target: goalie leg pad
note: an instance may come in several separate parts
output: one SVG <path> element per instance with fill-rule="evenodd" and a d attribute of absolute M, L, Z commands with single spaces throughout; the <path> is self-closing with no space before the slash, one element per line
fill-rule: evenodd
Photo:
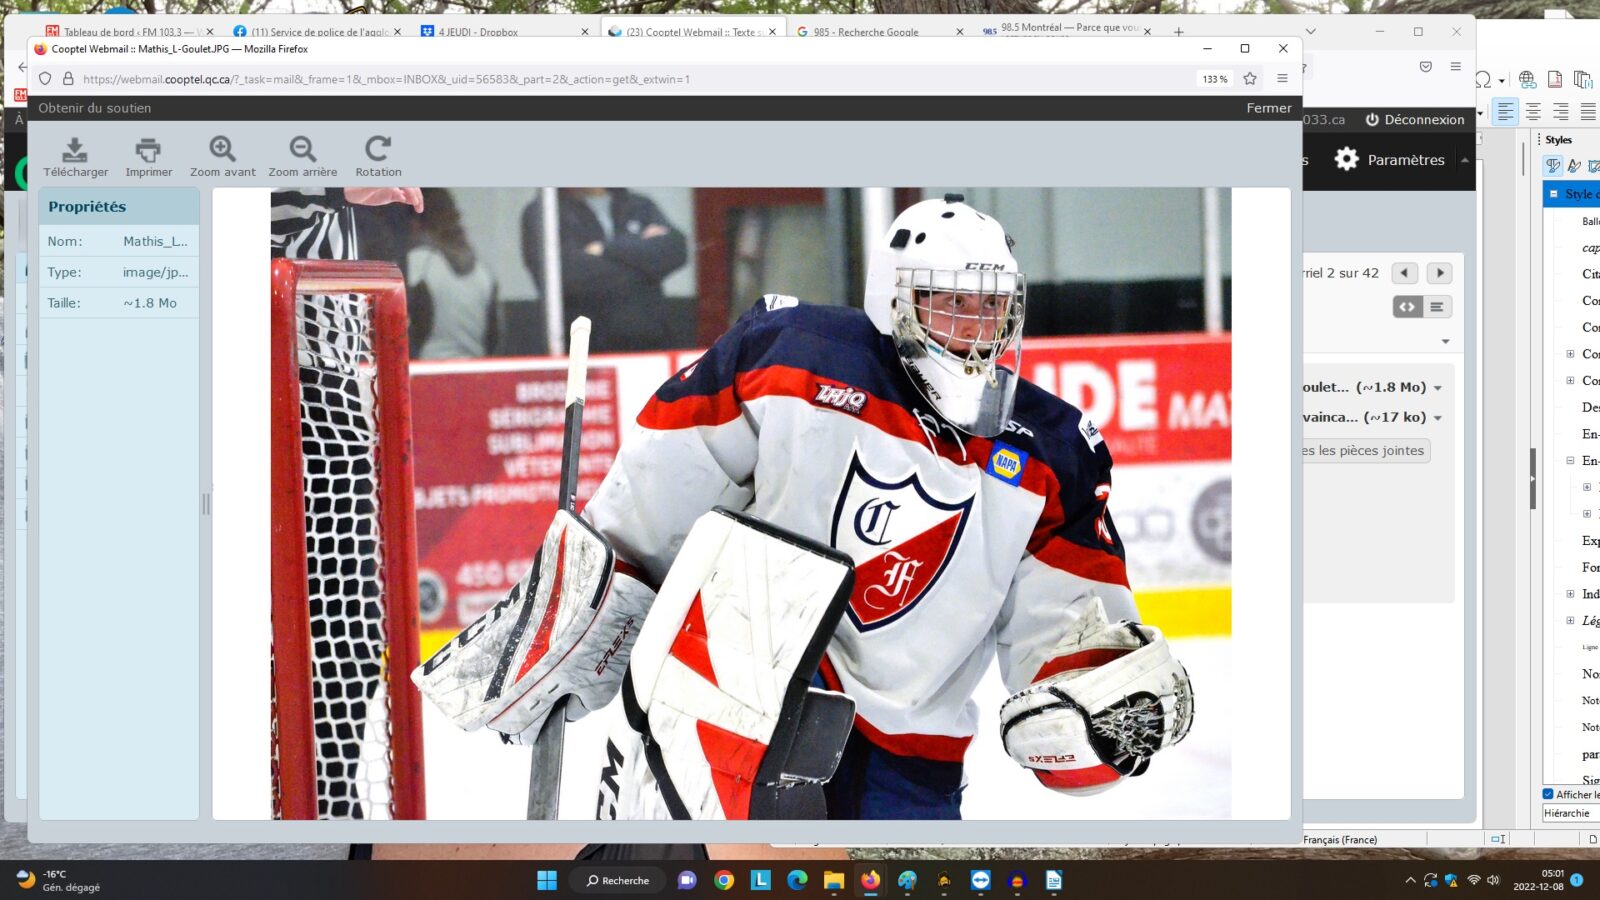
<path fill-rule="evenodd" d="M 848 600 L 853 579 L 853 564 L 836 551 L 745 516 L 719 509 L 702 517 L 691 530 L 634 649 L 622 697 L 628 721 L 641 738 L 656 789 L 674 818 L 730 819 L 826 816 L 821 785 L 833 774 L 854 718 L 854 703 L 843 695 L 809 686 Z"/>
<path fill-rule="evenodd" d="M 1122 777 L 1143 774 L 1156 752 L 1180 742 L 1191 728 L 1194 706 L 1192 686 L 1185 669 L 1174 657 L 1158 629 L 1129 621 L 1107 626 L 1097 599 L 1083 629 L 1075 637 L 1069 654 L 1060 658 L 1069 667 L 1074 659 L 1095 661 L 1086 668 L 1068 668 L 1046 676 L 1009 699 L 1001 708 L 1002 740 L 1011 758 L 1029 769 L 1047 786 L 1069 793 L 1095 793 L 1108 788 Z"/>
<path fill-rule="evenodd" d="M 606 762 L 600 773 L 599 794 L 596 818 L 603 820 L 665 820 L 675 818 L 660 788 L 647 758 L 645 739 L 629 725 L 625 719 L 619 718 L 610 730 L 606 744 Z"/>

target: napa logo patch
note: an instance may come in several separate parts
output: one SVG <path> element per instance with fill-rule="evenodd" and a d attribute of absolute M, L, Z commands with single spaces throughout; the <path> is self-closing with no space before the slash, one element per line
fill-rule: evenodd
<path fill-rule="evenodd" d="M 1029 454 L 1002 442 L 996 442 L 989 458 L 986 472 L 998 479 L 1014 486 L 1019 485 Z"/>

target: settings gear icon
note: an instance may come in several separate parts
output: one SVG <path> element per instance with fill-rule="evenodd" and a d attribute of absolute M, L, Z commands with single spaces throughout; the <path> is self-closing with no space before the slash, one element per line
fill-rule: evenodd
<path fill-rule="evenodd" d="M 1350 171 L 1357 167 L 1360 161 L 1360 158 L 1357 150 L 1349 147 L 1343 147 L 1336 152 L 1335 159 L 1335 163 L 1338 168 L 1343 171 Z"/>

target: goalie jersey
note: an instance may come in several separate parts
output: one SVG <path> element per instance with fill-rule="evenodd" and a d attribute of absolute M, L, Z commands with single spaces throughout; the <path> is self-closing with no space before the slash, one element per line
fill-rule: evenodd
<path fill-rule="evenodd" d="M 671 377 L 646 405 L 583 515 L 614 544 L 619 566 L 632 566 L 646 582 L 659 586 L 695 519 L 717 505 L 741 511 L 843 550 L 856 565 L 854 591 L 822 664 L 822 680 L 856 700 L 858 733 L 877 747 L 896 755 L 959 763 L 978 725 L 978 709 L 970 697 L 997 653 L 1006 687 L 1011 693 L 1055 672 L 1099 664 L 1055 652 L 1071 622 L 1069 603 L 1089 593 L 1101 597 L 1110 620 L 1137 619 L 1117 532 L 1108 513 L 1111 457 L 1098 431 L 1076 408 L 1026 381 L 1018 385 L 1011 424 L 992 440 L 965 434 L 939 418 L 908 378 L 892 344 L 859 309 L 802 304 L 771 294 L 746 314 L 699 361 Z"/>

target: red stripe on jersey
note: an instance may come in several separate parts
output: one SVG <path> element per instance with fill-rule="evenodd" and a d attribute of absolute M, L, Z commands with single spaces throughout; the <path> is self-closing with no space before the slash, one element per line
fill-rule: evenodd
<path fill-rule="evenodd" d="M 752 786 L 767 748 L 765 744 L 701 720 L 696 722 L 698 735 L 704 754 L 709 764 L 713 783 L 723 808 L 725 818 L 731 820 L 745 820 L 749 818 L 750 798 Z"/>
<path fill-rule="evenodd" d="M 740 404 L 764 397 L 789 397 L 812 403 L 821 384 L 837 385 L 839 380 L 822 378 L 804 368 L 774 365 L 738 373 L 733 386 L 712 395 L 691 396 L 668 402 L 652 398 L 637 418 L 640 425 L 658 430 L 721 425 L 738 417 Z M 963 442 L 956 442 L 948 428 L 925 431 L 910 410 L 870 393 L 859 414 L 853 416 L 892 436 L 926 447 L 931 439 L 938 455 L 957 464 L 987 466 L 995 441 L 968 435 Z M 1035 455 L 1024 465 L 1019 487 L 1047 498 L 1047 506 L 1060 486 L 1055 474 Z"/>
<path fill-rule="evenodd" d="M 1027 548 L 1029 553 L 1037 554 L 1042 547 L 1046 544 L 1065 523 L 1066 517 L 1060 498 L 1060 485 L 1053 472 L 1047 470 L 1049 477 L 1044 493 L 1045 505 L 1030 537 Z"/>
<path fill-rule="evenodd" d="M 858 713 L 855 719 L 855 728 L 869 741 L 880 748 L 896 755 L 934 760 L 944 762 L 961 762 L 973 736 L 958 737 L 910 733 L 891 734 L 878 729 Z M 825 685 L 831 690 L 842 691 L 841 683 L 829 657 L 824 656 L 819 670 Z"/>
<path fill-rule="evenodd" d="M 697 593 L 685 617 L 684 623 L 670 649 L 670 655 L 680 661 L 714 685 L 719 684 L 709 655 L 707 630 L 704 619 L 701 595 Z"/>
<path fill-rule="evenodd" d="M 825 684 L 830 690 L 837 691 L 842 691 L 841 683 L 833 666 L 830 658 L 825 655 L 821 661 L 819 672 Z"/>
<path fill-rule="evenodd" d="M 1032 554 L 1037 560 L 1052 567 L 1089 580 L 1131 589 L 1127 576 L 1125 562 L 1113 554 L 1098 549 L 1085 547 L 1060 537 L 1053 537 Z"/>
<path fill-rule="evenodd" d="M 1101 648 L 1081 651 L 1047 661 L 1033 678 L 1033 684 L 1060 673 L 1083 669 L 1095 668 L 1113 661 L 1127 654 L 1130 650 L 1117 648 Z"/>
<path fill-rule="evenodd" d="M 1055 789 L 1071 790 L 1105 785 L 1118 780 L 1121 776 L 1113 767 L 1103 764 L 1086 768 L 1062 770 L 1033 770 L 1039 781 L 1046 786 Z"/>
<path fill-rule="evenodd" d="M 710 395 L 693 395 L 670 401 L 663 401 L 653 396 L 639 414 L 637 421 L 641 426 L 657 430 L 671 430 L 702 426 L 717 426 L 732 420 L 740 414 L 739 402 L 735 397 L 733 388 L 729 387 Z"/>
<path fill-rule="evenodd" d="M 856 727 L 866 739 L 880 748 L 896 755 L 946 762 L 961 762 L 972 740 L 972 736 L 960 737 L 911 733 L 889 734 L 878 729 L 858 714 L 855 723 Z"/>
<path fill-rule="evenodd" d="M 551 589 L 545 610 L 532 643 L 516 675 L 512 680 L 513 684 L 527 674 L 548 649 L 550 637 L 559 607 L 563 584 L 565 549 L 567 533 L 564 528 L 559 539 L 555 571 L 553 576 Z M 535 586 L 530 585 L 530 591 Z"/>
<path fill-rule="evenodd" d="M 741 373 L 737 379 L 739 398 L 745 402 L 764 397 L 789 397 L 812 403 L 821 384 L 837 385 L 837 380 L 823 379 L 803 368 L 776 365 Z M 861 411 L 853 416 L 892 436 L 926 446 L 928 439 L 912 413 L 896 404 L 869 393 Z M 935 441 L 939 454 L 956 462 L 964 462 L 960 448 L 948 439 Z"/>

